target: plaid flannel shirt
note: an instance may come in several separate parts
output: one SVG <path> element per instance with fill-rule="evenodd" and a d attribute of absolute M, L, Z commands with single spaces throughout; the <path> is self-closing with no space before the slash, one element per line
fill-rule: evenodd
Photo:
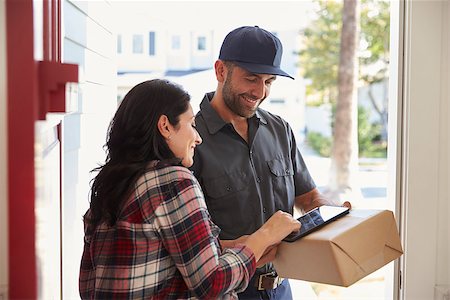
<path fill-rule="evenodd" d="M 236 293 L 244 290 L 255 270 L 256 263 L 252 251 L 244 245 L 222 251 L 218 239 L 220 230 L 210 219 L 201 189 L 196 179 L 188 169 L 176 165 L 148 171 L 138 180 L 133 194 L 124 205 L 117 222 L 112 228 L 105 223 L 92 228 L 85 223 L 85 242 L 80 271 L 79 284 L 81 299 L 141 299 L 145 298 L 160 299 L 233 299 L 238 297 Z"/>

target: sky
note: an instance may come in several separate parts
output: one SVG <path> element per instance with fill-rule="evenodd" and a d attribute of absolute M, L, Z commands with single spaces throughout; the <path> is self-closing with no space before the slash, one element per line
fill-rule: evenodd
<path fill-rule="evenodd" d="M 129 22 L 142 22 L 149 19 L 160 22 L 169 28 L 186 27 L 194 29 L 199 28 L 218 29 L 229 30 L 244 25 L 256 25 L 269 30 L 278 30 L 285 29 L 300 28 L 306 25 L 308 13 L 312 6 L 312 1 L 214 1 L 212 0 L 206 1 L 129 1 L 112 0 L 111 2 L 123 18 Z M 121 22 L 121 26 L 125 26 L 125 22 Z"/>

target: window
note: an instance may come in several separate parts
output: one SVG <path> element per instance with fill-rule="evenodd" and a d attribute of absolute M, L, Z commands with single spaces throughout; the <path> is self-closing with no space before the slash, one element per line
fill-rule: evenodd
<path fill-rule="evenodd" d="M 133 43 L 132 47 L 134 55 L 135 54 L 142 54 L 143 52 L 143 35 L 139 34 L 134 34 L 133 37 Z"/>
<path fill-rule="evenodd" d="M 277 104 L 285 104 L 285 99 L 281 98 L 272 98 L 271 100 L 270 98 L 270 103 Z"/>
<path fill-rule="evenodd" d="M 153 31 L 149 32 L 149 56 L 155 56 L 155 33 L 156 32 Z"/>
<path fill-rule="evenodd" d="M 172 35 L 171 44 L 171 49 L 174 50 L 180 50 L 181 48 L 181 37 L 178 35 L 174 35 L 173 37 Z"/>
<path fill-rule="evenodd" d="M 201 51 L 205 51 L 206 49 L 206 37 L 204 36 L 199 36 L 197 39 L 197 50 Z"/>
<path fill-rule="evenodd" d="M 117 53 L 120 54 L 122 53 L 122 35 L 118 35 L 117 38 Z"/>

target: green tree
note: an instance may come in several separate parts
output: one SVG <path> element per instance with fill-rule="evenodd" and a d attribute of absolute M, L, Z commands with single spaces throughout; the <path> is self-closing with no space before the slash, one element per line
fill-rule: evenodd
<path fill-rule="evenodd" d="M 385 1 L 366 1 L 361 13 L 361 44 L 360 63 L 364 68 L 361 73 L 361 79 L 365 85 L 369 86 L 368 95 L 374 109 L 378 114 L 381 122 L 381 140 L 387 141 L 388 102 L 388 84 L 386 78 L 388 78 L 389 54 L 389 44 L 390 38 L 389 34 L 390 24 L 390 13 L 389 2 Z M 374 83 L 382 84 L 383 88 L 382 98 L 378 102 L 375 98 L 373 91 Z"/>
<path fill-rule="evenodd" d="M 358 81 L 371 87 L 373 83 L 382 82 L 387 77 L 389 50 L 389 3 L 381 1 L 359 0 L 349 0 L 337 1 L 317 0 L 317 16 L 305 30 L 300 59 L 301 68 L 304 72 L 303 76 L 311 81 L 306 90 L 308 99 L 318 104 L 331 102 L 336 108 L 333 122 L 333 138 L 331 155 L 332 161 L 328 194 L 337 199 L 349 191 L 358 190 L 352 180 L 357 170 L 358 137 L 357 132 L 358 117 L 357 110 L 357 91 Z M 387 118 L 387 96 L 381 103 L 375 99 L 370 88 L 369 97 L 383 124 Z"/>
<path fill-rule="evenodd" d="M 310 79 L 310 83 L 306 88 L 306 92 L 309 97 L 317 97 L 319 103 L 328 102 L 335 102 L 337 95 L 337 78 L 339 59 L 340 33 L 342 25 L 342 3 L 334 1 L 328 1 L 320 0 L 316 2 L 316 17 L 311 23 L 303 32 L 302 50 L 300 52 L 300 67 L 303 72 L 304 78 Z"/>
<path fill-rule="evenodd" d="M 333 144 L 331 156 L 331 173 L 329 186 L 332 192 L 339 195 L 349 189 L 352 189 L 352 175 L 357 169 L 358 148 L 357 127 L 357 74 L 358 66 L 357 51 L 359 36 L 360 0 L 344 0 L 342 15 L 342 28 L 340 38 L 340 43 L 338 75 L 338 95 L 336 106 L 335 120 L 333 134 Z"/>
<path fill-rule="evenodd" d="M 324 103 L 335 103 L 337 99 L 337 83 L 339 59 L 339 51 L 341 34 L 343 1 L 317 0 L 316 4 L 315 17 L 304 31 L 300 54 L 300 67 L 303 72 L 303 76 L 311 82 L 306 89 L 308 101 L 319 104 Z M 362 0 L 361 5 L 360 22 L 360 31 L 357 55 L 359 59 L 359 79 L 364 84 L 370 86 L 374 83 L 381 82 L 387 78 L 387 74 L 389 62 L 389 40 L 390 14 L 388 1 L 378 1 Z M 382 101 L 382 106 L 373 96 L 370 89 L 369 97 L 375 109 L 380 115 L 382 121 L 387 121 L 387 98 Z"/>
<path fill-rule="evenodd" d="M 368 70 L 361 72 L 361 79 L 367 83 L 374 83 L 382 81 L 388 76 L 389 54 L 389 41 L 390 37 L 389 33 L 390 25 L 390 9 L 389 2 L 385 1 L 368 1 L 366 0 L 362 2 L 361 14 L 360 53 L 360 64 L 366 68 L 370 66 L 372 70 Z"/>

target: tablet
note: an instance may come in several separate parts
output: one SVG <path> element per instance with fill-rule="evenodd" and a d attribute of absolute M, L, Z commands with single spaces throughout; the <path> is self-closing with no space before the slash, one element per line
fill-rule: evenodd
<path fill-rule="evenodd" d="M 301 227 L 299 231 L 291 233 L 283 240 L 288 242 L 292 242 L 297 240 L 302 237 L 331 222 L 349 213 L 349 208 L 345 207 L 335 206 L 328 206 L 324 205 L 324 206 L 319 207 L 312 210 L 297 219 L 301 223 Z"/>

